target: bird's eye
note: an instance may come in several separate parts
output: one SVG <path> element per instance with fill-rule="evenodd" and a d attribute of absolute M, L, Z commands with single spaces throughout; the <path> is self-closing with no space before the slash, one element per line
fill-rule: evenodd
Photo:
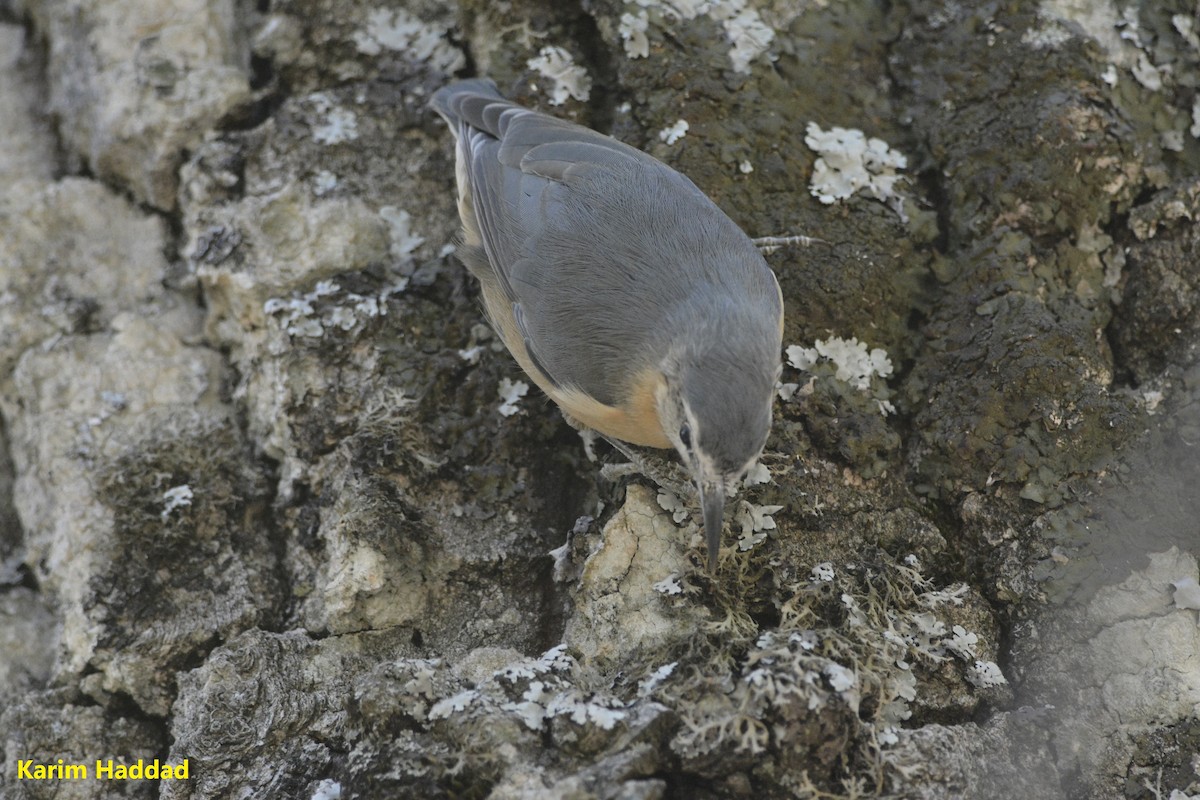
<path fill-rule="evenodd" d="M 690 450 L 692 447 L 691 434 L 691 430 L 689 425 L 685 423 L 679 430 L 679 436 L 680 440 L 685 447 Z"/>

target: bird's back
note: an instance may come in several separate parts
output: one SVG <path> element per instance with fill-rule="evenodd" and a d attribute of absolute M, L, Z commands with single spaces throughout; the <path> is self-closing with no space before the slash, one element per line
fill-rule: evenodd
<path fill-rule="evenodd" d="M 640 369 L 651 367 L 682 340 L 728 335 L 728 329 L 710 324 L 714 317 L 737 320 L 746 341 L 774 340 L 781 312 L 775 278 L 747 236 L 688 179 L 645 153 L 589 129 L 520 107 L 504 99 L 489 81 L 474 80 L 452 85 L 435 94 L 434 105 L 455 131 L 466 167 L 484 253 L 473 259 L 472 271 L 491 270 L 507 302 L 516 307 L 531 356 L 555 383 L 574 386 L 603 403 L 614 404 L 629 391 L 622 381 Z M 736 337 L 724 351 L 754 363 L 764 358 L 757 343 L 739 355 Z"/>

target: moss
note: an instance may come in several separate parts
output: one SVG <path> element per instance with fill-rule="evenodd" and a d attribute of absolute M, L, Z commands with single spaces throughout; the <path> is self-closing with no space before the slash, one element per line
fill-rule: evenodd
<path fill-rule="evenodd" d="M 684 774 L 712 780 L 734 773 L 746 773 L 757 791 L 768 797 L 783 796 L 805 783 L 830 796 L 852 796 L 863 787 L 881 788 L 885 771 L 878 740 L 884 731 L 903 722 L 968 719 L 982 700 L 1003 702 L 1006 690 L 981 692 L 968 685 L 966 676 L 976 660 L 996 658 L 999 632 L 984 602 L 964 584 L 936 588 L 922 573 L 919 560 L 902 563 L 883 553 L 865 553 L 853 563 L 814 565 L 811 574 L 790 583 L 766 581 L 778 607 L 769 625 L 744 617 L 747 600 L 729 589 L 763 584 L 748 570 L 713 587 L 713 621 L 678 655 L 681 663 L 652 695 L 678 713 L 681 725 L 671 741 Z"/>
<path fill-rule="evenodd" d="M 1193 717 L 1137 735 L 1133 740 L 1134 751 L 1131 755 L 1121 797 L 1131 800 L 1148 800 L 1165 797 L 1177 791 L 1182 794 L 1195 793 L 1200 787 L 1196 770 L 1196 755 L 1200 750 L 1200 720 Z"/>

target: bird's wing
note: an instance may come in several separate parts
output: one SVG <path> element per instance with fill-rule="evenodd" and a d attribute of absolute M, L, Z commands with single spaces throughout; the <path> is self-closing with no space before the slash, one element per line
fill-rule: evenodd
<path fill-rule="evenodd" d="M 510 295 L 509 275 L 522 257 L 522 243 L 537 236 L 549 198 L 545 196 L 551 185 L 585 180 L 588 173 L 607 168 L 663 169 L 663 165 L 636 149 L 587 128 L 516 105 L 499 94 L 492 80 L 477 79 L 446 86 L 435 95 L 433 104 L 453 128 L 469 171 L 473 203 L 488 256 Z M 678 176 L 697 192 L 690 182 Z"/>
<path fill-rule="evenodd" d="M 555 385 L 575 387 L 610 406 L 622 397 L 620 379 L 647 365 L 635 360 L 662 357 L 650 344 L 663 344 L 664 310 L 680 299 L 669 293 L 691 291 L 697 276 L 684 274 L 693 260 L 676 251 L 682 240 L 697 248 L 729 222 L 691 181 L 642 152 L 592 130 L 515 105 L 501 97 L 490 81 L 467 81 L 440 90 L 433 104 L 455 131 L 469 174 L 474 209 L 487 257 L 508 300 L 532 361 Z M 654 270 L 663 280 L 647 280 L 647 270 Z"/>

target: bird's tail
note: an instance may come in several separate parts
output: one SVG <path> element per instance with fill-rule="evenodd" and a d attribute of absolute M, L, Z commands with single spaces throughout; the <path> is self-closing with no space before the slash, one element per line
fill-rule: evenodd
<path fill-rule="evenodd" d="M 493 81 L 487 78 L 475 78 L 448 84 L 437 91 L 431 101 L 432 108 L 443 117 L 453 130 L 457 131 L 459 124 L 464 118 L 469 120 L 480 115 L 479 110 L 482 106 L 498 101 L 506 102 Z"/>

